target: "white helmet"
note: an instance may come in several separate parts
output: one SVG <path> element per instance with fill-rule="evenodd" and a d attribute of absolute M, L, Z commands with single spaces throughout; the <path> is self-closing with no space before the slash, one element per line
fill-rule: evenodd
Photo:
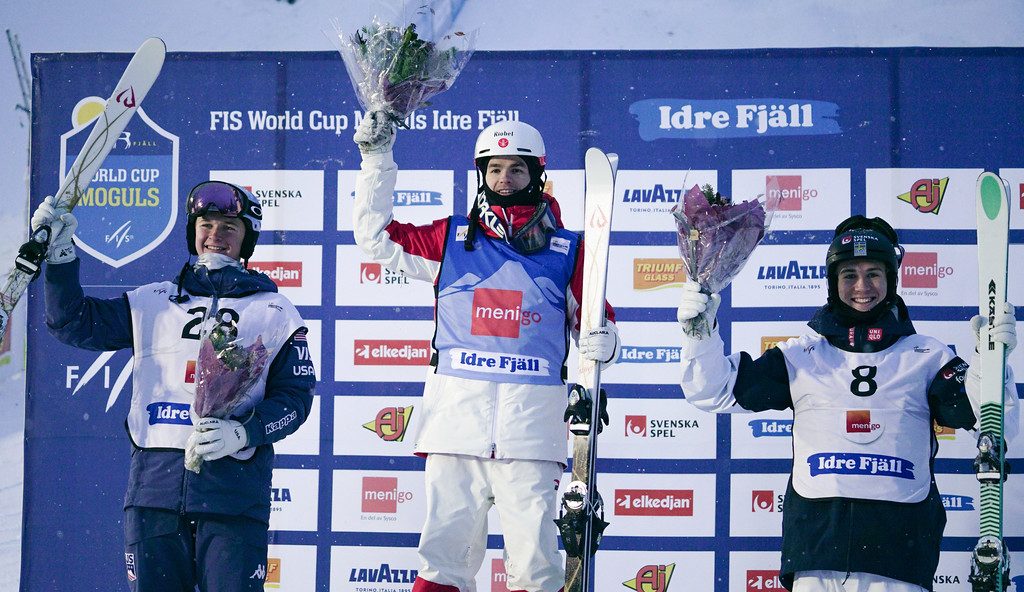
<path fill-rule="evenodd" d="M 540 133 L 534 127 L 522 122 L 510 120 L 506 120 L 491 125 L 484 129 L 479 135 L 476 142 L 474 153 L 474 161 L 484 157 L 501 156 L 515 156 L 536 158 L 540 166 L 545 167 L 546 153 L 543 140 Z"/>

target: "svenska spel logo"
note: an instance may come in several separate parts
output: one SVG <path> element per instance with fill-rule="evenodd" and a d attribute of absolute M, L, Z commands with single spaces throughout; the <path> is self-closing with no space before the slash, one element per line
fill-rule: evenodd
<path fill-rule="evenodd" d="M 626 415 L 624 419 L 625 429 L 625 437 L 647 437 L 647 415 Z"/>
<path fill-rule="evenodd" d="M 762 512 L 776 512 L 776 496 L 774 490 L 752 490 L 751 494 L 751 512 L 757 513 Z"/>

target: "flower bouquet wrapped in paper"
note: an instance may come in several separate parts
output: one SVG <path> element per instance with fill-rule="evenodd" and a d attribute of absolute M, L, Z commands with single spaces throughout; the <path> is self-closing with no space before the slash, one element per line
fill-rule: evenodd
<path fill-rule="evenodd" d="M 757 199 L 736 203 L 717 192 L 708 184 L 702 188 L 695 185 L 684 193 L 682 200 L 672 210 L 678 232 L 677 241 L 681 256 L 686 266 L 688 277 L 698 283 L 705 294 L 719 294 L 737 275 L 767 232 L 771 217 L 777 207 L 777 201 L 763 203 Z M 703 313 L 692 320 L 686 331 L 692 336 L 709 333 L 714 319 L 708 319 Z"/>
<path fill-rule="evenodd" d="M 429 104 L 429 99 L 451 87 L 475 49 L 475 32 L 448 31 L 433 23 L 438 16 L 430 2 L 419 1 L 411 16 L 373 17 L 370 23 L 351 31 L 343 31 L 337 21 L 332 21 L 333 32 L 325 31 L 335 44 L 341 55 L 358 99 L 366 112 L 384 111 L 394 123 L 401 126 L 405 118 L 414 111 Z"/>
<path fill-rule="evenodd" d="M 237 338 L 237 329 L 234 323 L 218 324 L 203 338 L 196 364 L 196 394 L 191 413 L 195 419 L 209 417 L 226 418 L 239 410 L 254 407 L 257 394 L 253 388 L 262 374 L 268 360 L 269 355 L 260 335 L 248 346 L 241 345 Z M 202 460 L 201 456 L 186 453 L 185 464 L 187 468 L 198 473 Z"/>

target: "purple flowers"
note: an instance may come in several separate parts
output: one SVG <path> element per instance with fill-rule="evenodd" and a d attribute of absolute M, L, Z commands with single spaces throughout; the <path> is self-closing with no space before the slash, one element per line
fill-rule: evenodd
<path fill-rule="evenodd" d="M 672 210 L 678 233 L 677 240 L 681 256 L 687 267 L 688 277 L 700 284 L 702 292 L 709 294 L 719 293 L 735 278 L 765 234 L 772 209 L 769 204 L 769 216 L 766 217 L 765 206 L 756 199 L 735 204 L 706 185 L 702 188 L 696 185 L 686 191 L 681 201 Z M 703 330 L 706 334 L 708 320 L 702 316 L 694 320 L 693 330 Z"/>

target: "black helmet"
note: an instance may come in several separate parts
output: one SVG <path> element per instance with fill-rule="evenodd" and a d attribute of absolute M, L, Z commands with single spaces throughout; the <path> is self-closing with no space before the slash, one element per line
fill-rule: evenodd
<path fill-rule="evenodd" d="M 886 266 L 887 289 L 886 302 L 891 302 L 895 300 L 898 277 L 898 271 L 904 252 L 903 246 L 899 246 L 897 233 L 884 219 L 877 217 L 869 219 L 858 214 L 845 220 L 836 227 L 834 237 L 828 250 L 826 258 L 829 298 L 831 302 L 838 302 L 837 272 L 840 263 L 854 259 L 877 260 Z"/>
<path fill-rule="evenodd" d="M 195 244 L 196 237 L 195 224 L 198 218 L 212 211 L 228 217 L 240 218 L 246 228 L 240 251 L 240 258 L 247 260 L 252 256 L 260 232 L 262 219 L 262 210 L 259 202 L 251 192 L 237 185 L 222 181 L 204 181 L 195 186 L 189 193 L 186 203 L 187 224 L 186 229 L 189 253 L 197 255 Z"/>

